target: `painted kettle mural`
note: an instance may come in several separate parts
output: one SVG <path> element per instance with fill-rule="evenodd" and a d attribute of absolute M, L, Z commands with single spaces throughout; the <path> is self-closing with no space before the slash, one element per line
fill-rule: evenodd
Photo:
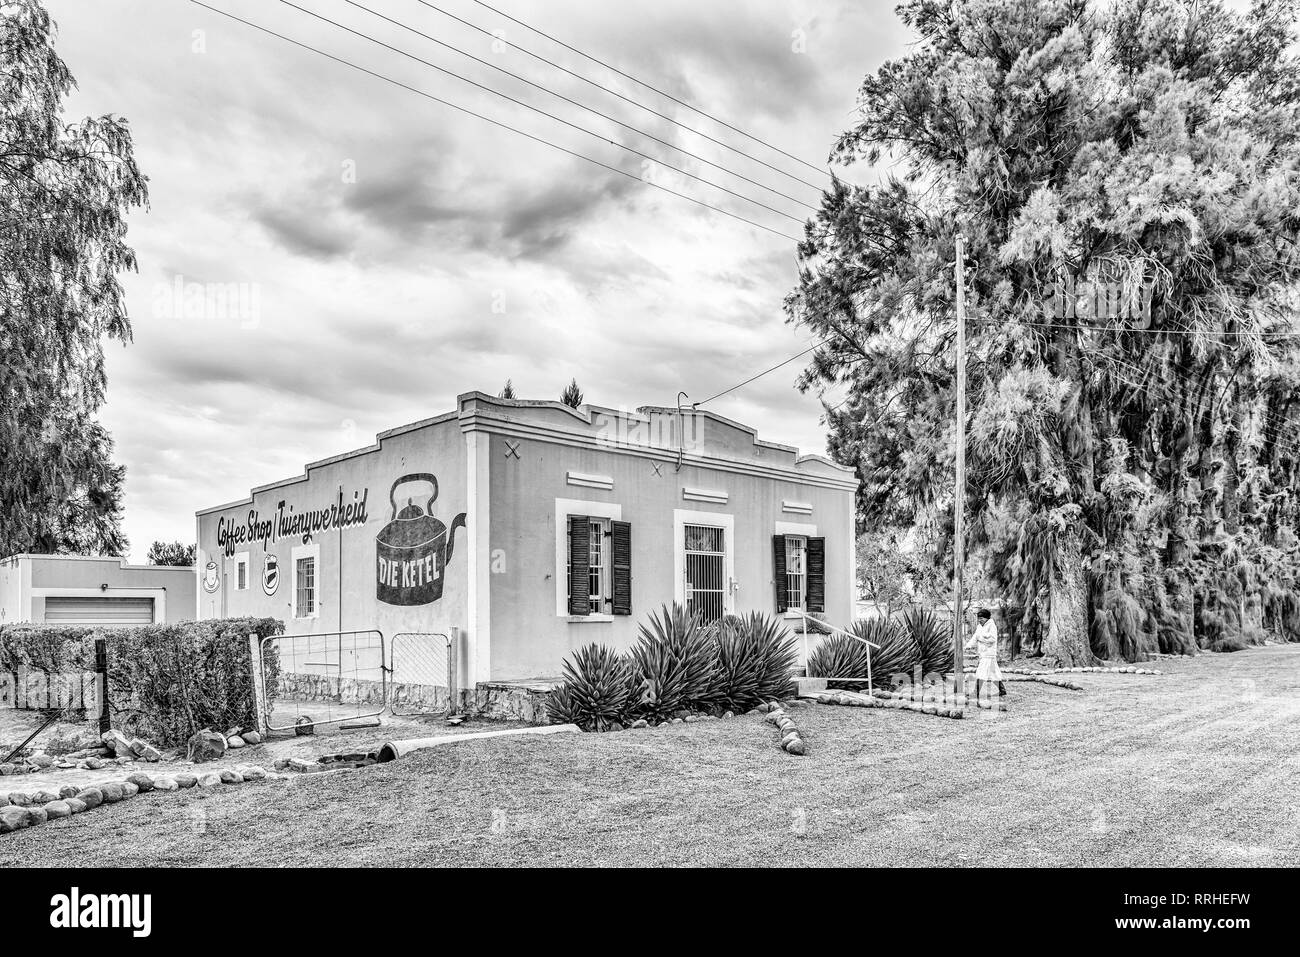
<path fill-rule="evenodd" d="M 448 528 L 432 514 L 432 507 L 438 496 L 438 482 L 435 475 L 428 473 L 412 473 L 398 477 L 390 490 L 390 499 L 393 509 L 390 522 L 381 530 L 376 539 L 377 563 L 377 599 L 385 604 L 404 606 L 423 605 L 438 601 L 443 595 L 444 574 L 453 554 L 455 529 L 466 527 L 466 513 L 457 514 Z M 423 507 L 409 497 L 399 512 L 396 493 L 401 485 L 426 483 L 432 486 L 432 493 Z"/>

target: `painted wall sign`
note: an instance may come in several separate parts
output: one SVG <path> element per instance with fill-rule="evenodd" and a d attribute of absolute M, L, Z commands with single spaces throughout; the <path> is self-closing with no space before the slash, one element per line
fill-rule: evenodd
<path fill-rule="evenodd" d="M 278 503 L 275 511 L 268 518 L 263 518 L 257 509 L 251 509 L 242 523 L 222 516 L 217 524 L 217 546 L 230 558 L 241 544 L 260 542 L 264 549 L 283 538 L 299 537 L 305 545 L 319 532 L 343 529 L 366 524 L 368 488 L 353 493 L 352 501 L 345 503 L 342 490 L 338 494 L 337 501 L 325 507 L 298 512 L 283 501 Z"/>
<path fill-rule="evenodd" d="M 390 490 L 391 520 L 378 535 L 376 541 L 377 567 L 376 599 L 387 604 L 405 606 L 423 605 L 438 601 L 443 596 L 444 572 L 453 554 L 455 529 L 466 526 L 466 513 L 457 514 L 448 528 L 432 514 L 432 506 L 438 495 L 438 480 L 432 473 L 410 473 L 397 479 Z M 410 498 L 399 512 L 396 493 L 400 485 L 426 483 L 432 486 L 432 492 L 423 507 Z"/>
<path fill-rule="evenodd" d="M 273 554 L 267 554 L 265 559 L 262 577 L 262 589 L 267 596 L 274 596 L 278 588 L 280 579 L 278 558 Z"/>
<path fill-rule="evenodd" d="M 209 594 L 214 593 L 220 588 L 220 575 L 216 560 L 208 562 L 205 567 L 202 582 L 203 589 Z"/>

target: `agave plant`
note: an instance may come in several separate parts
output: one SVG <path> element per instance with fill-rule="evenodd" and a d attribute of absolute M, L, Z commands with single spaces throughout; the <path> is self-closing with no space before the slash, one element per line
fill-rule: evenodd
<path fill-rule="evenodd" d="M 593 643 L 577 650 L 563 665 L 564 683 L 549 695 L 548 712 L 555 722 L 576 724 L 586 731 L 607 731 L 616 723 L 626 723 L 633 700 L 632 668 L 629 661 L 610 648 Z"/>
<path fill-rule="evenodd" d="M 732 616 L 722 622 L 714 637 L 717 653 L 717 665 L 710 697 L 717 707 L 735 711 L 747 710 L 764 701 L 782 698 L 789 695 L 797 654 L 794 638 L 778 620 L 759 612 L 754 612 L 744 618 Z"/>
<path fill-rule="evenodd" d="M 837 679 L 865 677 L 867 673 L 866 648 L 862 643 L 845 634 L 835 634 L 819 644 L 809 655 L 806 667 L 807 674 L 811 677 Z"/>
<path fill-rule="evenodd" d="M 721 631 L 720 627 L 707 628 L 681 605 L 675 603 L 650 616 L 649 623 L 640 625 L 638 642 L 631 651 L 632 665 L 642 684 L 642 697 L 635 705 L 637 715 L 656 720 L 664 720 L 683 710 L 702 710 L 715 704 L 712 693 L 714 676 L 717 666 L 718 649 L 715 637 Z"/>
<path fill-rule="evenodd" d="M 919 648 L 909 631 L 898 622 L 889 619 L 878 618 L 856 621 L 852 629 L 855 635 L 880 647 L 871 649 L 872 678 L 876 687 L 885 687 L 891 684 L 895 675 L 912 673 L 920 659 Z"/>
<path fill-rule="evenodd" d="M 951 626 L 939 621 L 932 611 L 925 609 L 913 609 L 904 614 L 902 624 L 917 646 L 919 663 L 923 674 L 942 673 L 950 672 L 953 667 L 953 638 Z"/>

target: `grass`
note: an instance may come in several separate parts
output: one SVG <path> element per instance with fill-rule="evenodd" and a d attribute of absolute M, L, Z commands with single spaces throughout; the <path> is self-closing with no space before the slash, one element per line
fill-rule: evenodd
<path fill-rule="evenodd" d="M 1300 865 L 1300 828 L 1293 809 L 1300 764 L 1295 743 L 1300 725 L 1300 646 L 1273 646 L 1162 664 L 1164 677 L 1082 674 L 1083 695 L 1033 683 L 1012 684 L 1011 711 L 954 721 L 889 710 L 807 706 L 793 714 L 810 754 L 795 758 L 778 750 L 774 729 L 756 716 L 618 733 L 496 739 L 447 746 L 360 771 L 233 787 L 213 793 L 148 794 L 63 821 L 0 837 L 0 865 L 530 865 L 1174 865 Z"/>

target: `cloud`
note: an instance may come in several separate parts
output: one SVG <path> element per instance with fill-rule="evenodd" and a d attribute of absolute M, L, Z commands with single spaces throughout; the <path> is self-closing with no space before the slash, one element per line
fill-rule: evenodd
<path fill-rule="evenodd" d="M 567 126 L 284 8 L 254 0 L 223 0 L 222 7 L 628 174 L 622 175 L 265 36 L 187 3 L 47 1 L 61 29 L 57 47 L 79 82 L 70 115 L 114 113 L 129 118 L 141 167 L 150 176 L 151 208 L 129 222 L 141 272 L 123 278 L 136 335 L 130 348 L 109 348 L 109 404 L 103 412 L 128 471 L 126 525 L 138 559 L 153 538 L 191 538 L 194 510 L 243 497 L 255 485 L 300 473 L 305 462 L 367 444 L 378 431 L 451 409 L 460 391 L 497 391 L 509 377 L 522 395 L 552 399 L 575 376 L 591 401 L 613 406 L 673 403 L 680 388 L 699 401 L 805 348 L 807 336 L 785 323 L 781 301 L 795 280 L 793 243 L 646 184 L 645 179 L 796 237 L 816 198 L 821 174 L 475 6 L 459 2 L 448 9 L 754 157 L 748 158 L 456 24 L 410 0 L 374 4 L 378 10 L 645 132 L 637 133 L 351 9 L 337 16 L 391 44 L 562 117 Z M 900 28 L 884 7 L 832 0 L 756 5 L 737 0 L 592 5 L 586 0 L 510 0 L 508 12 L 818 166 L 845 124 L 863 74 L 902 48 Z M 796 361 L 709 406 L 759 429 L 763 437 L 819 451 L 825 446 L 818 401 L 792 388 L 802 364 Z M 244 288 L 256 297 L 257 317 L 187 315 L 169 302 L 176 282 Z M 672 165 L 791 214 L 793 221 L 667 168 Z M 716 166 L 790 194 L 786 200 Z M 656 158 L 655 167 L 617 144 Z"/>

